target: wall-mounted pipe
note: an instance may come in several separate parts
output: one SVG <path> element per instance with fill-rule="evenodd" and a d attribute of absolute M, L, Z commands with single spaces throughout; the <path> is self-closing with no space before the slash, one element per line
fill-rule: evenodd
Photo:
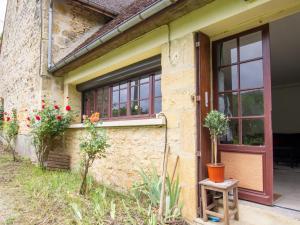
<path fill-rule="evenodd" d="M 52 41 L 53 24 L 53 0 L 51 0 L 49 5 L 48 12 L 48 68 L 51 68 L 52 66 L 52 47 L 53 39 Z"/>
<path fill-rule="evenodd" d="M 131 28 L 141 22 L 171 5 L 177 2 L 179 0 L 160 0 L 150 5 L 142 11 L 126 20 L 116 27 L 100 36 L 92 42 L 89 43 L 76 51 L 72 54 L 66 58 L 61 60 L 57 63 L 53 65 L 48 63 L 48 71 L 51 72 L 55 72 L 69 63 L 76 60 L 77 59 L 81 56 L 87 53 L 103 44 L 108 41 L 125 31 Z"/>

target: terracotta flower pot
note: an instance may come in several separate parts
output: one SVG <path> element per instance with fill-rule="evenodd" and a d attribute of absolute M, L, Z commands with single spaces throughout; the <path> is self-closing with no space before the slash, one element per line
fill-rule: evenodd
<path fill-rule="evenodd" d="M 224 178 L 225 166 L 223 163 L 216 163 L 218 164 L 209 163 L 208 165 L 207 163 L 208 172 L 208 176 L 209 180 L 214 181 L 212 182 L 219 183 L 224 182 Z"/>

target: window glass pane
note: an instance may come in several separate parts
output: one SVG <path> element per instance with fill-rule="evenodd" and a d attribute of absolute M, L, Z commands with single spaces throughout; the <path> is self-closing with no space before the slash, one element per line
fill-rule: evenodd
<path fill-rule="evenodd" d="M 119 90 L 119 84 L 117 84 L 113 86 L 113 91 L 115 91 Z"/>
<path fill-rule="evenodd" d="M 155 98 L 154 101 L 154 113 L 160 113 L 162 110 L 162 104 L 161 97 L 157 97 L 159 98 Z"/>
<path fill-rule="evenodd" d="M 257 60 L 259 61 L 248 62 L 250 63 L 244 63 L 240 65 L 240 81 L 241 89 L 243 89 L 258 88 L 263 87 L 263 67 L 262 60 Z"/>
<path fill-rule="evenodd" d="M 238 96 L 237 92 L 233 92 L 235 93 L 231 93 L 221 94 L 219 96 L 219 111 L 223 113 L 229 117 L 233 117 L 238 116 Z"/>
<path fill-rule="evenodd" d="M 237 66 L 233 66 L 229 67 L 221 68 L 218 73 L 218 86 L 219 92 L 230 90 L 234 90 L 238 89 L 238 77 Z"/>
<path fill-rule="evenodd" d="M 145 99 L 149 98 L 149 83 L 144 84 L 140 85 L 140 99 Z"/>
<path fill-rule="evenodd" d="M 132 103 L 131 101 L 131 115 L 138 115 L 139 109 L 138 102 L 137 101 L 133 101 Z"/>
<path fill-rule="evenodd" d="M 115 91 L 114 93 L 113 91 L 112 99 L 112 103 L 115 104 L 119 103 L 119 91 Z"/>
<path fill-rule="evenodd" d="M 140 80 L 140 84 L 146 83 L 149 82 L 149 76 L 147 75 L 148 76 L 143 76 Z"/>
<path fill-rule="evenodd" d="M 262 57 L 262 35 L 260 31 L 258 32 L 253 33 L 240 37 L 240 61 L 241 61 Z"/>
<path fill-rule="evenodd" d="M 155 97 L 161 96 L 162 95 L 161 92 L 161 80 L 157 80 L 156 82 L 155 80 Z"/>
<path fill-rule="evenodd" d="M 84 114 L 88 115 L 89 117 L 94 111 L 94 91 L 89 91 L 84 93 Z"/>
<path fill-rule="evenodd" d="M 139 85 L 138 84 L 138 79 L 133 80 L 131 82 L 131 86 Z"/>
<path fill-rule="evenodd" d="M 124 82 L 120 84 L 120 89 L 126 89 L 127 87 L 127 82 Z"/>
<path fill-rule="evenodd" d="M 109 88 L 107 87 L 105 87 L 103 91 L 103 99 L 102 112 L 100 113 L 103 113 L 99 116 L 103 117 L 101 118 L 108 117 L 109 103 Z"/>
<path fill-rule="evenodd" d="M 120 90 L 120 102 L 124 102 L 122 103 L 127 102 L 127 88 L 125 89 Z"/>
<path fill-rule="evenodd" d="M 112 109 L 112 116 L 115 117 L 119 116 L 119 105 L 117 104 L 113 104 Z"/>
<path fill-rule="evenodd" d="M 264 123 L 262 119 L 253 119 L 249 120 L 244 119 L 242 123 L 242 132 L 243 144 L 246 145 L 264 145 Z"/>
<path fill-rule="evenodd" d="M 155 76 L 155 80 L 160 80 L 161 78 L 161 74 L 156 74 Z"/>
<path fill-rule="evenodd" d="M 131 87 L 131 101 L 133 101 L 136 100 L 134 101 L 138 100 L 138 86 L 133 86 L 135 87 Z"/>
<path fill-rule="evenodd" d="M 143 114 L 148 114 L 149 112 L 149 100 L 143 100 L 141 101 L 140 102 L 140 113 Z"/>
<path fill-rule="evenodd" d="M 220 139 L 220 143 L 223 144 L 239 144 L 239 127 L 238 120 L 232 119 L 231 119 L 229 123 L 229 128 L 226 135 L 222 136 Z"/>
<path fill-rule="evenodd" d="M 126 116 L 127 114 L 127 104 L 125 103 L 121 103 L 120 106 L 120 116 Z"/>
<path fill-rule="evenodd" d="M 229 65 L 237 62 L 237 40 L 235 39 L 221 43 L 219 46 L 218 53 L 218 65 Z"/>
<path fill-rule="evenodd" d="M 264 115 L 264 105 L 263 92 L 262 90 L 258 90 L 256 91 L 247 91 L 241 92 L 241 96 L 242 114 L 243 116 Z"/>

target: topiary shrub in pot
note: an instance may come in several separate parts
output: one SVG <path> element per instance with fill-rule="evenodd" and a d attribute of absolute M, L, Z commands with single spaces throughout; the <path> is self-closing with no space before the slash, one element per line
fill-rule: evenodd
<path fill-rule="evenodd" d="M 212 163 L 207 164 L 208 170 L 208 175 L 210 180 L 214 182 L 223 182 L 224 180 L 225 165 L 222 163 L 218 163 L 218 156 L 217 158 L 218 152 L 217 153 L 218 138 L 221 136 L 225 135 L 228 129 L 229 125 L 229 119 L 222 113 L 215 110 L 212 110 L 212 111 L 208 113 L 204 121 L 204 127 L 208 128 L 210 132 L 212 143 Z"/>

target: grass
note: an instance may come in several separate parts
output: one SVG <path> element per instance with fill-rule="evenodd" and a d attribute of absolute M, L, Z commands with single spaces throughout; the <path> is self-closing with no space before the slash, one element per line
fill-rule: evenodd
<path fill-rule="evenodd" d="M 68 172 L 62 172 L 44 171 L 31 164 L 30 162 L 25 160 L 15 163 L 11 161 L 10 157 L 4 154 L 0 154 L 0 181 L 3 180 L 6 182 L 0 182 L 0 190 L 3 193 L 2 200 L 9 203 L 9 209 L 4 209 L 11 214 L 5 219 L 4 224 L 41 224 L 51 225 L 78 224 L 87 225 L 104 224 L 117 225 L 136 224 L 138 225 L 147 224 L 148 218 L 148 211 L 147 207 L 139 204 L 134 198 L 127 194 L 117 192 L 107 187 L 96 184 L 89 178 L 89 184 L 91 191 L 84 197 L 78 194 L 81 180 L 79 174 Z M 1 222 L 1 212 L 0 214 L 0 224 Z"/>

